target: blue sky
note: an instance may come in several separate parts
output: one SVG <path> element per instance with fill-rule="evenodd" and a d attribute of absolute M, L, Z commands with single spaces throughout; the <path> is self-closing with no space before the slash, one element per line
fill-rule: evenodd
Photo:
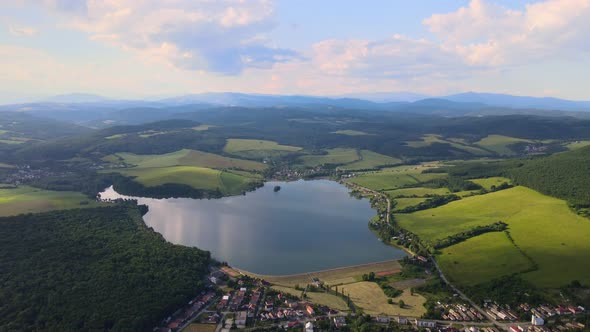
<path fill-rule="evenodd" d="M 21 0 L 0 5 L 0 102 L 10 102 L 72 92 L 84 92 L 122 98 L 139 98 L 214 91 L 231 91 L 279 94 L 336 95 L 351 93 L 408 91 L 434 95 L 442 95 L 466 91 L 479 91 L 590 100 L 588 86 L 590 74 L 590 45 L 586 37 L 590 32 L 590 0 L 509 1 L 505 0 L 422 0 L 412 1 L 390 0 L 361 1 L 327 0 L 216 0 Z"/>

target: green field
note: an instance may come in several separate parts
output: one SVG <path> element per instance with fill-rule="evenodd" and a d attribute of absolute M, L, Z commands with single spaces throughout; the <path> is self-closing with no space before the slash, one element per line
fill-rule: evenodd
<path fill-rule="evenodd" d="M 298 147 L 278 144 L 277 142 L 265 140 L 243 139 L 228 139 L 225 148 L 224 146 L 224 151 L 228 153 L 233 153 L 246 151 L 259 150 L 268 150 L 287 151 L 292 152 L 301 150 L 302 148 Z"/>
<path fill-rule="evenodd" d="M 407 207 L 414 206 L 420 203 L 425 201 L 427 198 L 396 198 L 395 200 L 396 204 L 395 206 L 395 210 L 399 210 L 403 209 Z"/>
<path fill-rule="evenodd" d="M 590 282 L 590 267 L 587 263 L 587 257 L 590 257 L 590 222 L 572 212 L 564 201 L 543 195 L 525 187 L 517 187 L 497 192 L 465 198 L 440 207 L 408 214 L 397 215 L 396 220 L 401 226 L 420 236 L 423 240 L 432 241 L 465 231 L 479 225 L 485 225 L 500 221 L 507 223 L 515 243 L 539 265 L 539 270 L 525 274 L 525 278 L 542 287 L 558 287 L 577 279 L 585 283 Z M 469 275 L 470 265 L 459 263 L 455 268 L 464 270 L 458 270 L 456 280 L 461 283 L 473 283 L 472 279 L 463 276 Z M 477 256 L 489 263 L 503 259 L 504 252 L 491 250 L 484 256 Z M 496 276 L 500 276 L 507 271 L 499 269 Z"/>
<path fill-rule="evenodd" d="M 411 147 L 416 148 L 428 147 L 435 143 L 448 144 L 454 148 L 475 155 L 479 155 L 483 156 L 490 155 L 490 152 L 484 150 L 478 147 L 470 145 L 466 141 L 462 139 L 457 139 L 455 138 L 443 139 L 440 135 L 428 134 L 422 137 L 420 141 L 407 141 L 406 144 Z"/>
<path fill-rule="evenodd" d="M 105 137 L 105 139 L 110 140 L 114 139 L 118 139 L 123 138 L 127 136 L 127 134 L 117 134 L 113 135 Z"/>
<path fill-rule="evenodd" d="M 351 136 L 357 136 L 370 135 L 370 134 L 365 132 L 354 130 L 339 130 L 331 133 L 333 134 L 337 134 Z"/>
<path fill-rule="evenodd" d="M 418 183 L 438 178 L 446 177 L 447 173 L 421 173 L 424 170 L 433 168 L 429 165 L 406 165 L 396 167 L 386 168 L 380 171 L 362 173 L 358 176 L 347 180 L 348 181 L 367 188 L 375 190 L 390 190 L 397 189 L 402 187 L 414 185 Z"/>
<path fill-rule="evenodd" d="M 350 163 L 359 160 L 360 157 L 356 149 L 338 148 L 333 149 L 328 149 L 325 151 L 329 154 L 323 155 L 308 155 L 300 157 L 299 160 L 306 166 L 313 167 L 326 164 L 331 164 L 338 165 Z"/>
<path fill-rule="evenodd" d="M 504 232 L 493 232 L 484 234 L 442 250 L 442 252 L 437 258 L 440 266 L 450 280 L 458 281 L 465 285 L 474 285 L 482 282 L 489 281 L 501 275 L 508 275 L 526 270 L 531 267 L 531 263 L 509 240 Z M 488 258 L 489 254 L 493 253 L 492 259 Z"/>
<path fill-rule="evenodd" d="M 106 160 L 117 163 L 122 162 L 141 168 L 180 166 L 188 166 L 203 167 L 219 169 L 240 169 L 254 171 L 261 171 L 267 167 L 263 164 L 258 162 L 226 157 L 214 154 L 193 150 L 184 149 L 175 152 L 158 155 L 138 155 L 130 153 L 119 153 L 112 155 L 106 157 Z"/>
<path fill-rule="evenodd" d="M 214 128 L 218 126 L 203 124 L 198 126 L 192 127 L 193 130 L 198 131 L 205 131 L 211 129 L 209 128 Z"/>
<path fill-rule="evenodd" d="M 443 195 L 451 193 L 447 188 L 436 188 L 414 187 L 411 188 L 405 188 L 387 191 L 385 193 L 389 195 L 389 196 L 393 198 L 401 196 L 414 196 L 423 197 L 427 195 Z"/>
<path fill-rule="evenodd" d="M 340 167 L 339 168 L 347 170 L 356 170 L 373 169 L 377 168 L 381 166 L 387 166 L 396 165 L 402 163 L 402 159 L 395 158 L 377 153 L 369 150 L 361 150 L 360 155 L 361 159 L 357 161 L 350 163 Z"/>
<path fill-rule="evenodd" d="M 477 184 L 481 186 L 487 190 L 490 190 L 492 186 L 497 186 L 503 183 L 507 183 L 510 184 L 511 180 L 507 178 L 501 177 L 492 177 L 488 178 L 476 179 L 469 180 L 472 182 Z"/>
<path fill-rule="evenodd" d="M 0 216 L 6 216 L 26 213 L 47 212 L 45 211 L 88 207 L 95 207 L 100 204 L 80 193 L 72 192 L 50 191 L 26 186 L 22 186 L 14 189 L 0 189 Z"/>
<path fill-rule="evenodd" d="M 574 150 L 588 146 L 590 146 L 590 141 L 574 141 L 576 142 L 571 142 L 564 144 L 565 147 L 570 150 Z"/>
<path fill-rule="evenodd" d="M 480 146 L 484 148 L 495 152 L 500 155 L 511 156 L 517 154 L 508 147 L 510 145 L 516 143 L 524 142 L 527 143 L 531 142 L 530 140 L 500 135 L 490 135 L 475 143 L 475 144 Z"/>
<path fill-rule="evenodd" d="M 156 186 L 169 183 L 186 184 L 197 189 L 214 190 L 218 189 L 225 194 L 238 194 L 248 188 L 248 184 L 256 178 L 252 177 L 248 177 L 230 172 L 222 171 L 209 168 L 188 166 L 172 166 L 170 167 L 137 168 L 112 170 L 124 175 L 135 177 L 136 181 L 146 186 Z"/>

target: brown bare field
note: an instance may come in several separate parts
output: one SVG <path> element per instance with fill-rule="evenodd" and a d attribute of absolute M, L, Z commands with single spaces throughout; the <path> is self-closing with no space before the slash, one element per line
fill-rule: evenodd
<path fill-rule="evenodd" d="M 184 331 L 191 332 L 215 332 L 216 330 L 217 324 L 191 324 L 186 328 L 185 327 Z"/>
<path fill-rule="evenodd" d="M 240 275 L 240 272 L 229 267 L 222 267 L 221 270 L 225 273 L 231 277 L 235 277 L 234 278 Z"/>
<path fill-rule="evenodd" d="M 240 272 L 251 276 L 260 278 L 279 286 L 294 287 L 295 285 L 299 285 L 303 286 L 311 282 L 313 277 L 318 278 L 325 283 L 332 286 L 356 282 L 358 277 L 371 272 L 379 273 L 379 272 L 395 270 L 401 270 L 401 266 L 397 260 L 396 260 L 382 262 L 365 264 L 355 266 L 339 268 L 315 272 L 292 275 L 284 276 L 271 276 L 259 275 L 245 271 L 238 270 Z"/>
<path fill-rule="evenodd" d="M 365 313 L 375 315 L 381 314 L 390 315 L 398 315 L 410 317 L 421 317 L 425 312 L 424 303 L 427 302 L 425 298 L 418 294 L 411 295 L 410 290 L 404 290 L 401 295 L 393 299 L 394 304 L 388 304 L 388 298 L 377 284 L 373 282 L 358 282 L 342 286 L 344 293 L 349 294 L 351 299 L 354 304 L 362 309 Z M 405 307 L 401 309 L 397 303 L 401 300 L 405 301 Z"/>

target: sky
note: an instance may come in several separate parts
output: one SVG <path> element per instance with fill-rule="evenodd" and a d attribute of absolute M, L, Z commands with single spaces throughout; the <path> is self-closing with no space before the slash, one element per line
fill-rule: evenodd
<path fill-rule="evenodd" d="M 270 94 L 333 95 L 381 92 L 413 92 L 436 96 L 471 91 L 590 100 L 590 0 L 511 1 L 507 0 L 368 0 L 364 1 L 330 0 L 13 0 L 0 2 L 0 102 L 14 102 L 67 93 L 91 93 L 116 98 L 154 98 L 202 92 L 237 92 Z"/>

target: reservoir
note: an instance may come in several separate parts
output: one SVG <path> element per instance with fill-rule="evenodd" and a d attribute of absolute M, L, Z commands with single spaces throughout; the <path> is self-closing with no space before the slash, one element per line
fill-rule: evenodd
<path fill-rule="evenodd" d="M 146 224 L 163 235 L 171 243 L 193 246 L 210 251 L 215 259 L 227 262 L 232 266 L 259 274 L 272 275 L 288 275 L 402 258 L 406 255 L 403 251 L 384 244 L 368 229 L 368 222 L 376 214 L 367 199 L 358 199 L 350 196 L 348 187 L 333 181 L 326 180 L 302 181 L 293 182 L 267 182 L 265 186 L 241 196 L 226 197 L 219 199 L 193 199 L 183 198 L 161 199 L 131 197 L 118 194 L 111 186 L 101 193 L 102 199 L 133 198 L 150 207 L 144 218 Z M 276 186 L 281 186 L 279 191 L 274 190 Z"/>

